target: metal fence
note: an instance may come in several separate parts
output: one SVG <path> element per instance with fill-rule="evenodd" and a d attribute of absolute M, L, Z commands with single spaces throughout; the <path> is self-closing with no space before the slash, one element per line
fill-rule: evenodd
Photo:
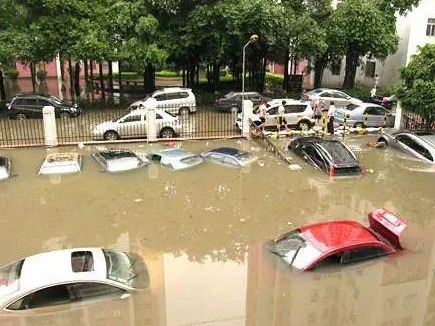
<path fill-rule="evenodd" d="M 401 128 L 404 129 L 414 131 L 427 129 L 431 130 L 435 130 L 435 124 L 432 123 L 432 126 L 427 126 L 424 122 L 420 115 L 416 113 L 403 110 L 401 124 Z"/>
<path fill-rule="evenodd" d="M 79 117 L 62 118 L 56 117 L 58 144 L 70 144 L 82 142 L 147 139 L 147 123 L 145 110 L 113 109 L 93 109 L 87 110 L 83 109 Z M 238 137 L 242 134 L 235 126 L 236 114 L 228 112 L 219 112 L 211 106 L 199 106 L 196 111 L 188 114 L 177 115 L 168 113 L 174 110 L 170 107 L 164 107 L 156 109 L 156 123 L 157 139 L 165 138 L 172 139 L 193 139 Z M 27 117 L 21 120 L 17 119 L 10 119 L 7 112 L 0 119 L 0 147 L 11 147 L 44 145 L 44 127 L 41 110 L 34 118 Z"/>

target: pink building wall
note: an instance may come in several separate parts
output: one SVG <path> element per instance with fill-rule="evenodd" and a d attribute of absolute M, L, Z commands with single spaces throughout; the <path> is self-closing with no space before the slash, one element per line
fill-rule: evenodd
<path fill-rule="evenodd" d="M 56 63 L 55 59 L 51 61 L 46 63 L 42 62 L 36 65 L 41 69 L 46 69 L 48 78 L 53 77 L 57 77 Z M 16 69 L 19 74 L 19 78 L 30 78 L 31 74 L 29 64 L 24 64 L 20 62 L 16 62 Z M 98 70 L 99 68 L 97 63 L 93 60 L 93 65 L 94 75 L 98 75 Z M 103 73 L 106 73 L 108 70 L 108 66 L 105 61 L 103 64 Z M 65 74 L 68 74 L 68 62 L 64 62 L 64 70 Z M 84 77 L 84 66 L 82 62 L 81 67 L 81 77 Z M 74 65 L 73 68 L 74 70 Z"/>

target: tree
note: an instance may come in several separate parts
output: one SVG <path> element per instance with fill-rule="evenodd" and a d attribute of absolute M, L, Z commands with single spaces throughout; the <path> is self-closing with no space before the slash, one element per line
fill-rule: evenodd
<path fill-rule="evenodd" d="M 434 127 L 435 117 L 435 44 L 428 44 L 419 48 L 419 53 L 413 56 L 411 60 L 407 66 L 402 68 L 400 72 L 403 85 L 399 91 L 399 98 L 406 109 L 422 116 L 424 127 L 430 131 Z"/>

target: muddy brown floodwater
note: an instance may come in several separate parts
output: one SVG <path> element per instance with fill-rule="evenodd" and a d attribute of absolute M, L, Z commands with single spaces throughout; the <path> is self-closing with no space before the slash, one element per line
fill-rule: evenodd
<path fill-rule="evenodd" d="M 370 172 L 358 179 L 333 180 L 294 157 L 303 170 L 292 171 L 272 154 L 264 151 L 254 142 L 235 140 L 189 142 L 179 143 L 184 148 L 198 152 L 217 146 L 233 146 L 257 152 L 261 158 L 248 169 L 230 169 L 207 163 L 188 170 L 175 172 L 153 164 L 141 170 L 120 174 L 102 173 L 89 155 L 98 148 L 90 145 L 82 149 L 61 147 L 58 151 L 77 150 L 85 155 L 83 170 L 81 174 L 58 177 L 39 177 L 37 171 L 47 150 L 42 148 L 1 150 L 1 155 L 12 157 L 15 177 L 0 184 L 0 265 L 40 252 L 64 248 L 94 246 L 134 251 L 142 255 L 150 273 L 150 288 L 144 292 L 136 293 L 128 298 L 9 314 L 2 313 L 0 325 L 141 325 L 176 326 L 207 325 L 211 326 L 352 325 L 435 325 L 435 205 L 435 170 L 393 149 L 379 150 L 365 146 L 371 136 L 349 138 L 348 142 L 357 152 L 362 163 Z M 296 226 L 312 222 L 348 218 L 365 223 L 368 211 L 383 206 L 408 219 L 409 227 L 404 234 L 403 245 L 408 249 L 399 255 L 325 272 L 292 273 L 264 253 L 260 244 Z M 132 144 L 123 146 L 144 151 L 165 145 Z"/>

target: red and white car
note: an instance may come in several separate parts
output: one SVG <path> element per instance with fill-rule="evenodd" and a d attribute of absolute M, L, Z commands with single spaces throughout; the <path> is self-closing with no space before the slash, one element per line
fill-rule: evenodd
<path fill-rule="evenodd" d="M 266 248 L 283 259 L 291 268 L 300 271 L 312 270 L 321 266 L 342 265 L 361 261 L 395 253 L 403 249 L 399 240 L 401 234 L 407 226 L 407 222 L 402 218 L 383 208 L 372 211 L 368 214 L 369 226 L 365 226 L 355 221 L 333 221 L 317 223 L 297 228 L 267 243 Z"/>

